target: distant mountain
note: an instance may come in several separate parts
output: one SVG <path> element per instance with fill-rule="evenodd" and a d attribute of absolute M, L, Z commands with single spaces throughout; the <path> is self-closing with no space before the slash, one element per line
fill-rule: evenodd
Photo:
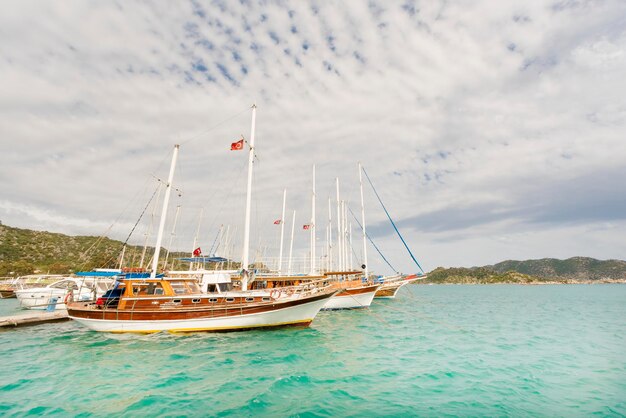
<path fill-rule="evenodd" d="M 423 283 L 448 283 L 471 284 L 511 283 L 521 283 L 525 284 L 553 282 L 564 283 L 589 282 L 610 282 L 617 281 L 626 282 L 626 261 L 618 260 L 600 260 L 584 257 L 574 257 L 566 260 L 550 259 L 530 260 L 520 261 L 508 260 L 492 265 L 468 268 L 446 268 L 440 267 L 430 272 Z"/>
<path fill-rule="evenodd" d="M 547 279 L 593 280 L 612 279 L 626 279 L 626 261 L 618 260 L 598 260 L 593 258 L 583 257 L 574 257 L 564 260 L 549 258 L 534 260 L 517 261 L 513 260 L 504 261 L 491 266 L 483 267 L 501 273 L 512 271 Z"/>

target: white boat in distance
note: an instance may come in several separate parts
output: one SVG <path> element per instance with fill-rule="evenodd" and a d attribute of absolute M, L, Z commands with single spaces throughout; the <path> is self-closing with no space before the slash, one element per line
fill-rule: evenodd
<path fill-rule="evenodd" d="M 64 310 L 69 299 L 86 301 L 94 298 L 94 291 L 96 297 L 105 293 L 112 281 L 96 280 L 90 281 L 80 278 L 68 277 L 43 287 L 32 288 L 16 290 L 15 294 L 20 304 L 21 308 L 25 309 L 44 310 L 48 309 L 53 310 Z"/>

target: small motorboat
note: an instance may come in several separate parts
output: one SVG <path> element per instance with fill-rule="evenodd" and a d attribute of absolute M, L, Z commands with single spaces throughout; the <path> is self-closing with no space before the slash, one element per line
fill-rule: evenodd
<path fill-rule="evenodd" d="M 111 279 L 105 280 L 102 279 L 98 280 L 93 279 L 89 280 L 82 278 L 67 277 L 44 287 L 29 288 L 14 291 L 22 309 L 26 309 L 45 310 L 66 309 L 66 302 L 71 299 L 78 301 L 86 301 L 93 300 L 106 292 L 112 283 Z"/>

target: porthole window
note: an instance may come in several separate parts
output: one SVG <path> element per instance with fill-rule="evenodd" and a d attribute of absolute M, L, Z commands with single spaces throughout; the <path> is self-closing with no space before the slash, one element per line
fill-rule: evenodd
<path fill-rule="evenodd" d="M 196 299 L 192 299 L 192 303 L 197 304 L 195 303 L 200 303 L 201 301 L 202 300 L 198 298 Z"/>
<path fill-rule="evenodd" d="M 217 303 L 218 299 L 216 298 L 209 298 L 209 302 L 212 303 Z"/>
<path fill-rule="evenodd" d="M 227 303 L 228 302 L 234 302 L 235 298 L 231 297 L 225 299 Z"/>
<path fill-rule="evenodd" d="M 252 297 L 246 297 L 245 300 L 247 302 L 253 302 L 254 300 L 254 298 Z"/>
<path fill-rule="evenodd" d="M 271 298 L 266 296 L 264 296 L 263 298 L 262 296 L 262 301 L 265 301 L 266 302 L 271 300 Z"/>
<path fill-rule="evenodd" d="M 182 301 L 182 299 L 173 299 L 172 302 L 175 303 L 181 303 Z"/>

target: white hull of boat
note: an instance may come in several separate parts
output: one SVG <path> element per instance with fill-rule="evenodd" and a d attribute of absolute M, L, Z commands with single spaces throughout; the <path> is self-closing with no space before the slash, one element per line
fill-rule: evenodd
<path fill-rule="evenodd" d="M 320 300 L 266 312 L 228 317 L 169 320 L 134 321 L 130 320 L 106 320 L 69 317 L 92 330 L 102 332 L 125 333 L 149 333 L 162 331 L 179 332 L 214 331 L 240 330 L 267 327 L 274 327 L 288 325 L 308 325 L 314 318 L 327 301 L 326 297 Z"/>
<path fill-rule="evenodd" d="M 323 310 L 349 309 L 366 308 L 370 306 L 374 298 L 377 288 L 372 291 L 367 293 L 351 294 L 340 293 L 330 298 L 324 306 Z"/>
<path fill-rule="evenodd" d="M 41 289 L 27 289 L 14 291 L 22 309 L 43 310 L 49 309 L 52 310 L 65 310 L 66 306 L 64 302 L 68 291 L 61 289 L 39 288 Z M 93 297 L 91 291 L 80 294 L 74 294 L 74 300 L 88 301 Z"/>

